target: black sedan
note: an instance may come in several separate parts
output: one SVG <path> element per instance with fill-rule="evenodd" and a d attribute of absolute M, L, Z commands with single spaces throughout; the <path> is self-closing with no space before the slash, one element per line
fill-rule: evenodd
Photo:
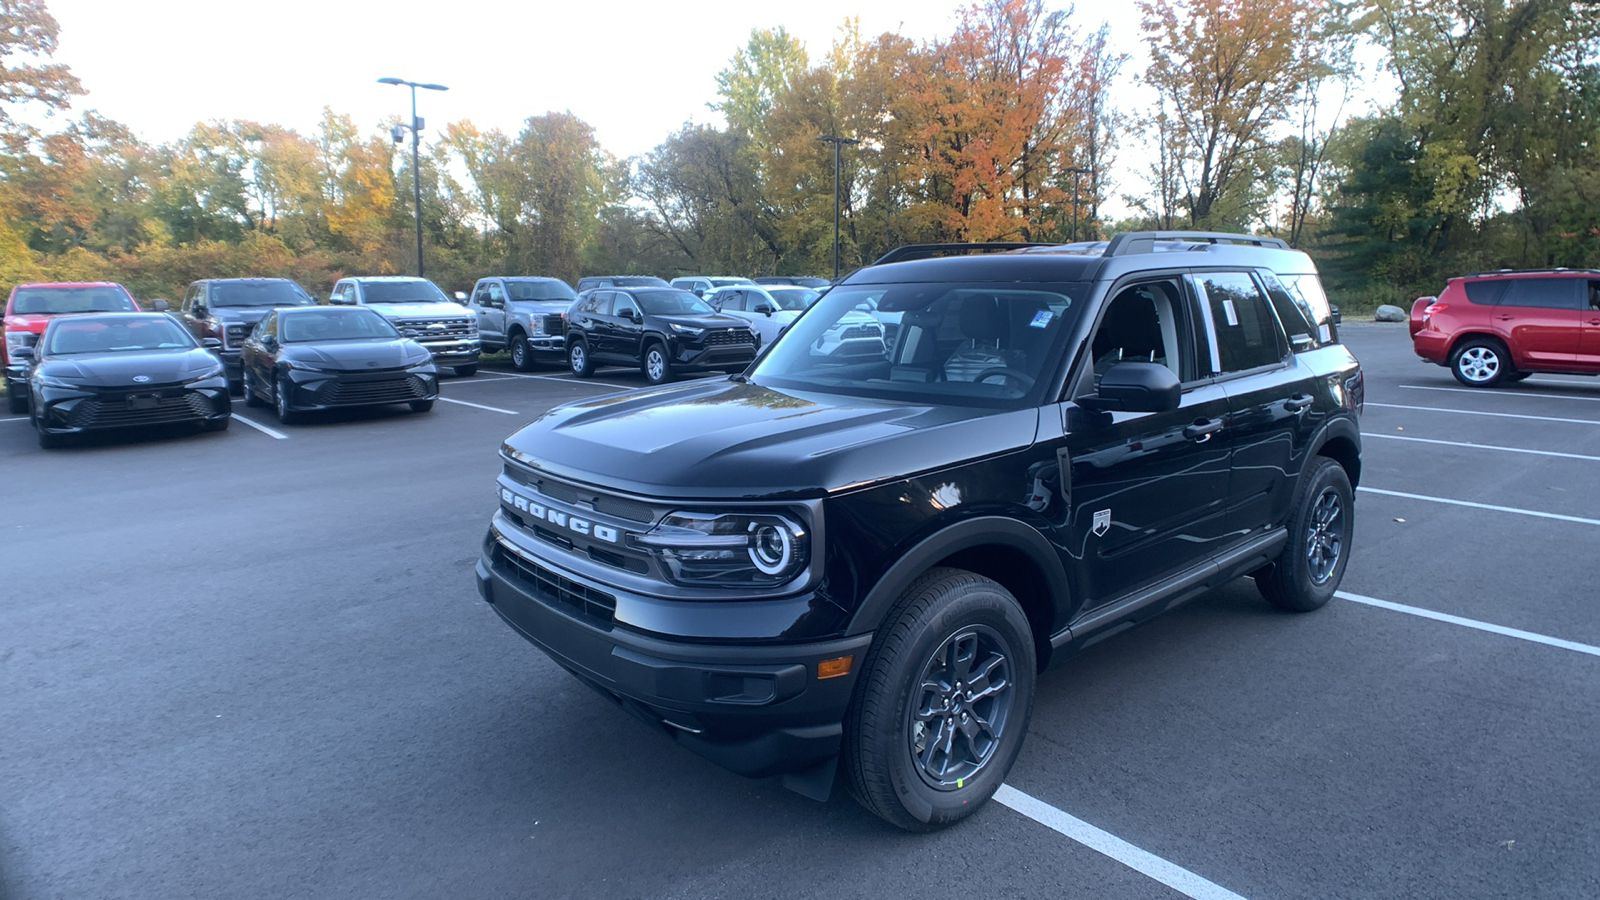
<path fill-rule="evenodd" d="M 222 361 L 169 315 L 152 313 L 112 313 L 63 317 L 49 323 L 35 347 L 26 349 L 30 415 L 43 448 L 56 447 L 66 436 L 90 431 L 192 421 L 207 430 L 222 431 L 230 423 L 231 401 Z"/>
<path fill-rule="evenodd" d="M 250 406 L 272 403 L 281 422 L 291 423 L 301 411 L 405 403 L 416 413 L 430 410 L 438 396 L 438 374 L 428 349 L 395 329 L 381 314 L 364 307 L 318 307 L 276 309 L 264 317 L 240 349 L 245 403 Z"/>

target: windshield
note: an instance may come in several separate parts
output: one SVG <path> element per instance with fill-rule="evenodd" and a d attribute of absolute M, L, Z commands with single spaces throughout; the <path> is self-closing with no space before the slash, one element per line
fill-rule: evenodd
<path fill-rule="evenodd" d="M 789 310 L 803 310 L 807 308 L 821 296 L 820 292 L 808 289 L 769 289 L 768 293 L 772 296 L 780 309 Z"/>
<path fill-rule="evenodd" d="M 168 315 L 153 316 L 124 316 L 58 320 L 48 329 L 47 356 L 164 349 L 192 349 L 197 346 L 189 332 Z"/>
<path fill-rule="evenodd" d="M 210 306 L 215 307 L 275 307 L 313 305 L 317 302 L 297 284 L 285 281 L 277 282 L 241 282 L 213 284 L 210 294 Z"/>
<path fill-rule="evenodd" d="M 1075 311 L 1075 303 L 1088 295 L 1087 284 L 936 284 L 852 285 L 833 288 L 783 335 L 751 373 L 751 380 L 766 386 L 931 403 L 1014 408 L 1041 403 L 1042 383 L 1053 379 Z"/>
<path fill-rule="evenodd" d="M 708 279 L 713 287 L 721 287 L 735 285 L 752 284 L 753 282 L 746 278 L 738 277 L 722 277 L 718 278 L 710 278 Z"/>
<path fill-rule="evenodd" d="M 373 311 L 356 308 L 326 308 L 315 311 L 298 312 L 280 315 L 281 341 L 286 342 L 380 340 L 395 340 L 401 336 L 384 317 Z"/>
<path fill-rule="evenodd" d="M 703 300 L 686 291 L 676 290 L 659 290 L 657 291 L 640 291 L 634 295 L 645 313 L 651 315 L 710 315 L 715 313 L 714 309 Z"/>
<path fill-rule="evenodd" d="M 509 299 L 516 301 L 571 301 L 576 299 L 576 292 L 563 281 L 520 281 L 507 279 L 505 285 Z"/>
<path fill-rule="evenodd" d="M 40 287 L 19 289 L 12 300 L 12 314 L 59 314 L 63 313 L 139 311 L 138 307 L 127 293 L 118 286 L 95 286 L 91 287 Z"/>
<path fill-rule="evenodd" d="M 433 282 L 423 279 L 411 279 L 398 281 L 369 281 L 363 283 L 364 302 L 369 304 L 428 303 L 453 303 Z"/>

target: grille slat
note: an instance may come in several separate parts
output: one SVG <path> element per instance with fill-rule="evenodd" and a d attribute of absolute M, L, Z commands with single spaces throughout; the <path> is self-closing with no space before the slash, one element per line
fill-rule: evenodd
<path fill-rule="evenodd" d="M 731 345 L 744 344 L 755 345 L 754 333 L 746 329 L 723 329 L 710 332 L 705 336 L 705 345 Z"/>
<path fill-rule="evenodd" d="M 422 399 L 426 393 L 422 379 L 414 375 L 401 378 L 361 381 L 335 380 L 322 384 L 314 394 L 315 402 L 320 405 L 349 405 L 399 403 Z"/>
<path fill-rule="evenodd" d="M 211 403 L 204 395 L 188 392 L 179 396 L 161 397 L 155 407 L 143 409 L 133 408 L 122 398 L 112 400 L 86 399 L 76 404 L 68 414 L 67 423 L 72 428 L 98 428 L 145 425 L 187 421 L 208 416 L 212 411 Z"/>
<path fill-rule="evenodd" d="M 613 595 L 588 587 L 524 558 L 500 544 L 495 548 L 495 562 L 512 580 L 546 603 L 609 630 L 614 620 L 616 601 Z"/>
<path fill-rule="evenodd" d="M 841 338 L 843 340 L 866 339 L 877 338 L 881 336 L 880 328 L 875 325 L 859 325 L 848 328 L 842 333 Z"/>
<path fill-rule="evenodd" d="M 431 340 L 470 338 L 473 320 L 464 318 L 430 318 L 428 319 L 410 319 L 398 320 L 394 322 L 397 328 L 419 330 L 418 340 L 425 343 Z M 443 326 L 437 330 L 431 327 L 436 325 Z"/>

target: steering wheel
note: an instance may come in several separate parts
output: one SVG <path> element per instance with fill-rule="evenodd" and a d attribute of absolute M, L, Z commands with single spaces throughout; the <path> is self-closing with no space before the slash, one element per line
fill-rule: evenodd
<path fill-rule="evenodd" d="M 1023 393 L 1027 391 L 1036 383 L 1034 378 L 1019 370 L 1005 366 L 993 366 L 980 371 L 972 378 L 972 382 L 981 383 L 991 376 L 1000 376 L 1007 381 L 1015 382 Z"/>

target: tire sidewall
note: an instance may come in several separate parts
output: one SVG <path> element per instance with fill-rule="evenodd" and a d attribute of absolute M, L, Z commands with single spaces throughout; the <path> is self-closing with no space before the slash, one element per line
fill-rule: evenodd
<path fill-rule="evenodd" d="M 642 365 L 646 379 L 653 384 L 661 384 L 670 380 L 672 376 L 670 363 L 664 346 L 657 341 L 646 345 L 643 356 Z M 658 355 L 661 363 L 657 371 L 652 371 L 651 359 L 653 354 Z"/>
<path fill-rule="evenodd" d="M 577 377 L 587 377 L 592 370 L 592 361 L 588 355 L 585 342 L 580 340 L 572 342 L 568 349 L 568 358 L 569 368 Z"/>
<path fill-rule="evenodd" d="M 1353 492 L 1347 474 L 1337 462 L 1328 459 L 1312 473 L 1295 514 L 1285 561 L 1279 564 L 1286 567 L 1288 599 L 1294 609 L 1314 609 L 1325 604 L 1338 589 L 1348 565 L 1354 537 L 1354 505 Z M 1305 542 L 1318 501 L 1329 488 L 1336 490 L 1341 506 L 1341 520 L 1343 527 L 1339 558 L 1333 571 L 1325 582 L 1319 585 L 1313 583 L 1305 550 Z"/>
<path fill-rule="evenodd" d="M 520 371 L 524 371 L 530 367 L 529 355 L 530 351 L 525 336 L 519 333 L 512 338 L 509 349 L 513 367 Z"/>
<path fill-rule="evenodd" d="M 1495 341 L 1483 339 L 1472 339 L 1465 342 L 1454 351 L 1451 360 L 1451 372 L 1460 383 L 1472 387 L 1491 387 L 1502 382 L 1510 369 L 1509 353 Z M 1495 373 L 1486 379 L 1475 380 L 1467 376 L 1462 369 L 1462 363 L 1468 352 L 1477 349 L 1487 350 L 1496 356 L 1497 366 Z"/>

